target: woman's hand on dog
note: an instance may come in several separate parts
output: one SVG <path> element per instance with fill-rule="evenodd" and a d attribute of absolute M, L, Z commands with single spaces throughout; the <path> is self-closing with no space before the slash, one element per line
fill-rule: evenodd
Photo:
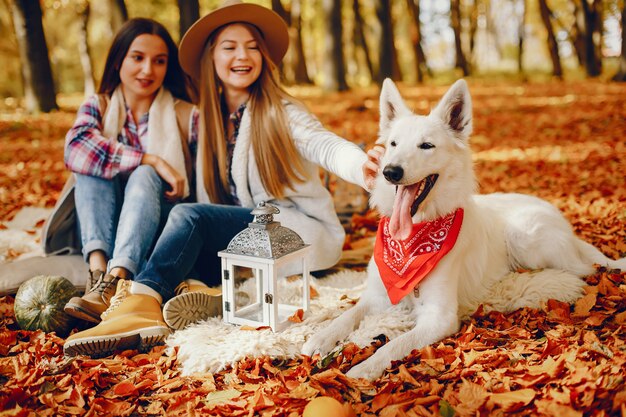
<path fill-rule="evenodd" d="M 380 167 L 380 161 L 385 152 L 385 147 L 378 145 L 371 149 L 367 153 L 368 159 L 362 166 L 365 183 L 368 191 L 371 191 L 374 187 L 376 178 L 378 174 Z"/>

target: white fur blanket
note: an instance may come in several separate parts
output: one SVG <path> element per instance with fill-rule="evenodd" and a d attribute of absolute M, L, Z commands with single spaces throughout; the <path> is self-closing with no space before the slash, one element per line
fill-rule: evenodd
<path fill-rule="evenodd" d="M 298 357 L 305 340 L 347 309 L 356 301 L 365 288 L 366 272 L 344 270 L 322 279 L 312 279 L 311 286 L 320 294 L 311 300 L 311 305 L 302 323 L 295 323 L 281 332 L 273 333 L 270 329 L 256 330 L 242 330 L 237 326 L 225 324 L 220 317 L 212 318 L 171 334 L 166 343 L 170 350 L 178 346 L 178 358 L 184 376 L 196 373 L 216 372 L 247 357 L 267 356 L 284 359 Z M 523 274 L 511 273 L 505 276 L 499 284 L 490 289 L 483 307 L 485 312 L 493 310 L 508 312 L 524 306 L 537 306 L 541 304 L 536 291 L 528 291 L 529 287 L 546 285 L 546 275 L 553 275 L 554 286 L 558 284 L 563 271 L 542 270 Z M 378 335 L 384 334 L 391 340 L 411 329 L 416 324 L 409 296 L 381 313 L 372 314 L 361 321 L 360 326 L 347 337 L 344 342 L 354 342 L 360 347 L 368 346 Z M 288 300 L 292 303 L 298 300 L 298 283 L 279 283 L 279 298 L 283 303 Z M 481 303 L 459 306 L 459 319 L 464 320 L 474 313 Z M 240 288 L 251 295 L 255 292 L 251 288 Z"/>
<path fill-rule="evenodd" d="M 3 226 L 0 230 L 0 264 L 18 253 L 21 258 L 28 256 L 44 255 L 40 244 L 41 228 L 38 224 L 49 216 L 51 209 L 32 207 L 25 207 L 17 213 L 11 221 L 4 222 L 0 222 Z"/>
<path fill-rule="evenodd" d="M 311 279 L 311 286 L 320 294 L 311 300 L 311 305 L 302 323 L 293 323 L 283 331 L 275 333 L 268 329 L 260 330 L 242 330 L 237 326 L 226 324 L 218 317 L 193 325 L 172 334 L 166 342 L 170 349 L 178 345 L 178 358 L 184 375 L 190 375 L 194 373 L 216 372 L 247 357 L 269 356 L 273 358 L 292 358 L 297 357 L 306 338 L 324 326 L 326 321 L 336 317 L 352 304 L 361 294 L 365 285 L 366 272 L 343 271 L 321 279 Z M 391 339 L 405 332 L 414 325 L 414 319 L 411 315 L 409 306 L 402 302 L 383 313 L 367 318 L 362 323 L 347 339 L 362 347 L 370 344 L 377 335 L 384 334 Z M 285 282 L 280 288 L 280 298 L 285 300 L 296 294 L 295 286 Z"/>

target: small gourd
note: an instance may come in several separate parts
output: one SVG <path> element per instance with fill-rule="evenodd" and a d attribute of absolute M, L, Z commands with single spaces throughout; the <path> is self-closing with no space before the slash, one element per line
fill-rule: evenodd
<path fill-rule="evenodd" d="M 15 297 L 14 309 L 16 320 L 20 327 L 25 330 L 42 330 L 46 332 L 55 332 L 60 335 L 67 335 L 72 328 L 74 319 L 64 312 L 64 306 L 72 297 L 80 295 L 72 283 L 64 277 L 39 275 L 32 278 L 21 284 Z"/>

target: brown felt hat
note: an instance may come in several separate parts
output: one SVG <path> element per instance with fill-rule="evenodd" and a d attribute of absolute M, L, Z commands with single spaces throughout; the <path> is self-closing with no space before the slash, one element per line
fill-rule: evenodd
<path fill-rule="evenodd" d="M 179 59 L 182 69 L 197 81 L 200 77 L 200 61 L 205 46 L 211 34 L 222 26 L 233 23 L 248 23 L 257 27 L 261 33 L 267 46 L 270 57 L 277 66 L 286 53 L 289 42 L 288 28 L 285 22 L 277 13 L 260 5 L 244 3 L 240 0 L 225 0 L 220 7 L 195 22 L 186 32 L 179 45 Z"/>

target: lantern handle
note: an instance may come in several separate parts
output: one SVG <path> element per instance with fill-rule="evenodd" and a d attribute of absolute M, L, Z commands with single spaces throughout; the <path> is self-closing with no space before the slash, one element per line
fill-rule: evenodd
<path fill-rule="evenodd" d="M 280 210 L 275 206 L 265 202 L 266 201 L 260 201 L 257 205 L 250 213 L 255 216 L 254 223 L 258 223 L 267 224 L 273 222 L 273 214 L 279 214 Z"/>

